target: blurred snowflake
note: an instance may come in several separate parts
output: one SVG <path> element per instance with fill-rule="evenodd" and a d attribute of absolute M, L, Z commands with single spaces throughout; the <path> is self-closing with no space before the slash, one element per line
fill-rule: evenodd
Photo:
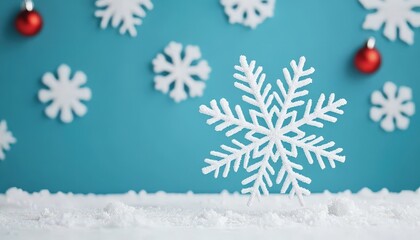
<path fill-rule="evenodd" d="M 239 23 L 252 28 L 253 29 L 255 28 L 267 18 L 273 17 L 274 13 L 275 0 L 221 0 L 220 2 L 224 7 L 225 13 L 228 15 L 230 24 Z"/>
<path fill-rule="evenodd" d="M 371 96 L 371 101 L 373 105 L 370 111 L 370 117 L 373 121 L 377 122 L 381 122 L 381 126 L 385 131 L 390 132 L 395 131 L 395 125 L 398 129 L 403 130 L 407 129 L 409 125 L 409 117 L 415 114 L 415 105 L 412 101 L 412 92 L 411 88 L 402 85 L 399 89 L 393 82 L 386 82 L 383 88 L 383 94 L 379 91 L 374 91 Z"/>
<path fill-rule="evenodd" d="M 384 34 L 389 40 L 394 41 L 397 39 L 397 31 L 400 39 L 408 44 L 414 44 L 414 33 L 410 28 L 409 24 L 413 27 L 420 27 L 420 13 L 415 11 L 414 8 L 420 7 L 420 0 L 359 0 L 363 7 L 369 10 L 377 10 L 375 13 L 368 14 L 363 24 L 363 28 L 377 31 L 385 24 Z"/>
<path fill-rule="evenodd" d="M 6 157 L 4 152 L 6 149 L 6 151 L 10 150 L 10 145 L 16 143 L 17 141 L 14 137 L 12 133 L 8 130 L 7 124 L 5 120 L 1 120 L 3 121 L 0 121 L 0 160 L 5 160 Z"/>
<path fill-rule="evenodd" d="M 95 11 L 95 16 L 101 18 L 101 28 L 104 29 L 107 27 L 109 22 L 111 21 L 112 27 L 116 28 L 120 25 L 120 34 L 124 34 L 128 31 L 131 36 L 133 37 L 137 35 L 137 32 L 135 26 L 142 24 L 142 20 L 146 15 L 146 10 L 153 10 L 153 3 L 149 0 L 96 0 L 96 6 L 100 8 L 106 8 L 99 10 Z"/>
<path fill-rule="evenodd" d="M 155 76 L 154 80 L 155 82 L 155 89 L 165 93 L 170 92 L 170 97 L 179 102 L 187 98 L 187 93 L 185 87 L 187 87 L 189 91 L 189 96 L 192 97 L 202 96 L 206 84 L 202 81 L 199 81 L 193 78 L 198 78 L 202 80 L 207 80 L 211 71 L 211 69 L 206 60 L 200 60 L 201 56 L 200 50 L 198 46 L 187 45 L 185 48 L 185 57 L 182 52 L 182 44 L 175 42 L 170 42 L 168 46 L 164 50 L 165 54 L 170 58 L 170 61 L 167 60 L 164 54 L 158 54 L 156 58 L 153 61 L 154 72 L 164 74 Z M 170 90 L 170 89 L 172 84 L 174 89 Z M 195 64 L 192 62 L 198 62 Z"/>
<path fill-rule="evenodd" d="M 91 90 L 88 88 L 80 86 L 85 84 L 87 80 L 86 76 L 82 71 L 77 71 L 71 79 L 70 76 L 71 70 L 68 65 L 63 64 L 58 67 L 58 76 L 57 80 L 52 73 L 48 72 L 42 77 L 42 82 L 50 89 L 41 89 L 38 93 L 38 98 L 42 103 L 51 102 L 51 103 L 45 110 L 45 114 L 52 119 L 56 118 L 60 110 L 61 111 L 60 118 L 64 123 L 69 123 L 73 121 L 73 116 L 72 111 L 78 116 L 84 116 L 87 112 L 87 107 L 80 101 L 87 101 L 91 99 Z"/>

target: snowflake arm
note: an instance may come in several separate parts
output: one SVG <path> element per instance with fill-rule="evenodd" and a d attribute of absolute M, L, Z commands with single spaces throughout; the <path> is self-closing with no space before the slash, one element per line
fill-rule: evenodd
<path fill-rule="evenodd" d="M 149 0 L 97 0 L 95 4 L 100 8 L 106 8 L 95 11 L 95 16 L 101 18 L 101 28 L 105 29 L 108 25 L 111 20 L 112 27 L 116 28 L 120 25 L 120 34 L 124 34 L 127 32 L 133 37 L 137 36 L 137 32 L 135 26 L 142 24 L 142 20 L 146 15 L 146 10 L 153 10 L 153 3 Z"/>
<path fill-rule="evenodd" d="M 255 67 L 256 61 L 251 61 L 249 65 L 245 56 L 240 56 L 240 66 L 235 66 L 235 69 L 240 73 L 235 73 L 234 76 L 237 80 L 234 84 L 235 87 L 243 91 L 249 95 L 242 95 L 242 100 L 247 103 L 257 108 L 257 110 L 250 110 L 250 114 L 254 121 L 258 122 L 258 118 L 262 118 L 269 129 L 273 129 L 273 125 L 272 120 L 273 116 L 278 113 L 278 107 L 274 105 L 275 106 L 269 107 L 273 104 L 274 95 L 270 94 L 271 88 L 271 84 L 267 84 L 263 90 L 264 83 L 266 76 L 262 71 L 262 67 L 260 65 L 255 71 Z"/>
<path fill-rule="evenodd" d="M 272 187 L 273 184 L 270 176 L 275 174 L 275 171 L 269 162 L 271 154 L 266 153 L 270 152 L 274 145 L 274 142 L 269 142 L 264 152 L 266 152 L 264 156 L 262 160 L 253 164 L 246 169 L 248 173 L 257 170 L 256 173 L 247 178 L 242 181 L 242 185 L 247 185 L 252 183 L 252 187 L 244 188 L 241 191 L 241 193 L 246 194 L 251 194 L 248 202 L 248 206 L 252 205 L 255 198 L 260 199 L 261 193 L 265 195 L 269 194 L 267 187 Z"/>
<path fill-rule="evenodd" d="M 418 12 L 414 11 L 410 11 L 407 16 L 407 19 L 410 24 L 414 27 L 420 27 L 420 14 Z M 415 7 L 419 7 L 420 5 L 420 0 L 412 0 L 411 3 L 411 5 Z"/>
<path fill-rule="evenodd" d="M 210 153 L 213 157 L 219 160 L 211 159 L 205 159 L 205 161 L 208 165 L 201 170 L 205 174 L 212 172 L 214 172 L 214 177 L 217 178 L 219 174 L 221 168 L 224 166 L 223 177 L 227 177 L 229 173 L 231 164 L 233 161 L 234 163 L 233 171 L 237 172 L 240 166 L 242 159 L 243 161 L 243 168 L 247 169 L 250 157 L 252 152 L 255 153 L 251 156 L 254 158 L 259 157 L 262 153 L 258 151 L 258 147 L 266 143 L 269 139 L 265 137 L 246 145 L 245 145 L 234 139 L 232 142 L 236 147 L 231 147 L 224 145 L 220 145 L 223 152 L 217 151 L 211 151 Z"/>
<path fill-rule="evenodd" d="M 245 117 L 240 106 L 239 105 L 235 106 L 235 110 L 237 118 L 233 113 L 229 106 L 229 102 L 225 99 L 223 97 L 220 101 L 222 112 L 217 104 L 216 100 L 212 100 L 210 103 L 210 108 L 204 105 L 200 105 L 200 113 L 210 116 L 211 118 L 207 120 L 207 125 L 212 125 L 219 121 L 220 123 L 216 125 L 215 130 L 218 131 L 222 131 L 228 127 L 235 126 L 235 127 L 226 132 L 226 136 L 229 137 L 245 129 L 249 131 L 257 132 L 263 134 L 268 134 L 269 130 L 259 124 L 256 114 L 253 110 L 252 122 L 248 122 Z"/>
<path fill-rule="evenodd" d="M 14 137 L 12 133 L 8 130 L 7 123 L 5 120 L 1 120 L 3 121 L 0 121 L 0 160 L 5 160 L 6 156 L 4 151 L 6 151 L 10 150 L 10 146 L 11 144 L 15 144 L 17 141 Z"/>
<path fill-rule="evenodd" d="M 189 90 L 189 95 L 192 97 L 202 96 L 205 86 L 204 82 L 195 80 L 194 78 L 198 78 L 202 80 L 207 80 L 211 71 L 211 69 L 206 60 L 200 60 L 201 56 L 200 49 L 196 46 L 187 45 L 185 49 L 185 55 L 182 59 L 182 46 L 180 43 L 172 42 L 164 49 L 165 54 L 171 59 L 170 63 L 163 54 L 158 54 L 156 58 L 152 62 L 155 73 L 163 73 L 168 75 L 158 75 L 154 77 L 155 85 L 155 89 L 165 93 L 169 92 L 172 83 L 174 86 L 170 93 L 170 97 L 179 102 L 187 98 L 187 93 L 185 90 L 185 86 L 187 86 Z M 198 61 L 195 65 L 192 63 Z"/>
<path fill-rule="evenodd" d="M 293 71 L 293 77 L 292 79 L 290 71 L 286 68 L 283 69 L 285 80 L 288 86 L 287 92 L 281 80 L 277 80 L 277 84 L 281 94 L 282 100 L 276 92 L 274 95 L 276 99 L 279 103 L 281 110 L 279 114 L 279 119 L 277 123 L 276 129 L 280 129 L 287 118 L 292 116 L 294 114 L 292 112 L 288 113 L 290 109 L 303 105 L 305 102 L 301 100 L 295 100 L 308 94 L 308 90 L 303 90 L 299 91 L 299 89 L 307 86 L 312 83 L 312 78 L 305 78 L 310 75 L 316 70 L 312 67 L 306 70 L 303 69 L 306 61 L 306 57 L 301 57 L 298 64 L 293 59 L 290 64 Z"/>
<path fill-rule="evenodd" d="M 222 0 L 220 2 L 224 8 L 225 12 L 228 15 L 230 24 L 239 23 L 254 29 L 266 19 L 272 17 L 274 13 L 275 0 Z"/>
<path fill-rule="evenodd" d="M 331 148 L 335 146 L 335 142 L 331 141 L 330 142 L 319 145 L 324 139 L 322 136 L 318 137 L 315 135 L 311 135 L 307 137 L 298 136 L 294 137 L 283 136 L 281 137 L 282 141 L 287 142 L 291 144 L 294 151 L 291 152 L 294 152 L 298 150 L 295 148 L 302 148 L 309 163 L 313 165 L 313 159 L 310 153 L 314 153 L 321 168 L 321 169 L 325 169 L 325 164 L 322 158 L 324 157 L 327 158 L 332 168 L 336 166 L 334 161 L 338 161 L 344 163 L 345 161 L 345 156 L 337 155 L 343 151 L 342 147 L 330 150 Z"/>
<path fill-rule="evenodd" d="M 325 95 L 321 94 L 315 107 L 312 113 L 311 111 L 312 105 L 312 101 L 313 100 L 309 99 L 306 106 L 304 116 L 300 120 L 296 121 L 292 120 L 290 124 L 279 130 L 282 134 L 286 134 L 292 131 L 299 133 L 299 127 L 306 125 L 314 126 L 320 128 L 321 128 L 325 125 L 319 120 L 322 120 L 334 123 L 337 121 L 337 118 L 331 115 L 330 113 L 334 113 L 340 115 L 341 115 L 345 112 L 339 108 L 343 106 L 348 102 L 344 99 L 340 99 L 335 102 L 335 94 L 330 94 L 329 99 L 326 105 L 324 107 Z"/>
<path fill-rule="evenodd" d="M 310 195 L 310 191 L 307 189 L 299 185 L 299 182 L 302 182 L 306 184 L 311 184 L 311 179 L 296 172 L 295 170 L 303 170 L 303 167 L 301 165 L 294 163 L 288 159 L 288 157 L 284 150 L 285 150 L 281 143 L 278 143 L 280 149 L 280 156 L 282 160 L 282 165 L 276 179 L 276 184 L 280 184 L 284 178 L 283 186 L 279 192 L 284 193 L 291 187 L 290 191 L 289 196 L 293 197 L 293 196 L 297 195 L 301 205 L 304 205 L 303 196 L 307 196 Z"/>

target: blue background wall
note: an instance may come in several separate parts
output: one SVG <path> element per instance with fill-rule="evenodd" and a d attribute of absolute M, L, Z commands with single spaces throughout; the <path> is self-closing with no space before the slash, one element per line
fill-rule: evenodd
<path fill-rule="evenodd" d="M 0 1 L 0 120 L 5 118 L 18 141 L 7 154 L 7 160 L 0 163 L 0 193 L 11 187 L 19 187 L 29 191 L 41 190 L 103 193 L 135 190 L 182 192 L 189 190 L 196 192 L 218 192 L 224 189 L 237 190 L 241 188 L 240 181 L 247 173 L 232 174 L 229 178 L 216 180 L 210 175 L 202 175 L 203 159 L 221 144 L 229 142 L 222 133 L 215 133 L 212 127 L 205 124 L 206 117 L 198 113 L 198 105 L 226 96 L 232 103 L 240 103 L 241 92 L 233 87 L 233 65 L 237 63 L 240 54 L 245 54 L 263 66 L 271 83 L 282 76 L 281 69 L 291 61 L 305 54 L 309 64 L 315 67 L 314 82 L 310 87 L 310 97 L 315 98 L 322 92 L 333 92 L 349 101 L 344 114 L 335 125 L 328 124 L 324 129 L 313 129 L 312 133 L 321 134 L 344 148 L 347 161 L 333 170 L 329 168 L 323 171 L 315 164 L 309 166 L 302 153 L 298 159 L 304 166 L 303 173 L 313 179 L 310 189 L 315 192 L 327 189 L 334 191 L 349 189 L 356 191 L 365 186 L 377 190 L 383 187 L 396 191 L 403 189 L 415 189 L 420 186 L 420 133 L 419 114 L 412 116 L 409 130 L 387 134 L 368 118 L 370 92 L 382 88 L 384 82 L 389 81 L 413 87 L 414 101 L 420 107 L 420 73 L 419 69 L 420 46 L 420 30 L 415 28 L 416 42 L 412 47 L 400 42 L 388 42 L 380 32 L 363 31 L 361 26 L 367 12 L 356 1 L 312 0 L 293 1 L 287 0 L 278 1 L 275 10 L 275 17 L 266 21 L 253 31 L 240 25 L 230 25 L 218 0 L 194 0 L 172 1 L 154 0 L 154 10 L 148 12 L 143 25 L 137 28 L 139 37 L 120 36 L 117 29 L 99 30 L 100 20 L 94 17 L 94 1 L 36 0 L 36 7 L 43 15 L 45 23 L 42 33 L 36 37 L 27 39 L 19 36 L 13 28 L 13 21 L 21 1 Z M 213 69 L 203 98 L 190 99 L 177 105 L 168 96 L 154 90 L 151 60 L 172 40 L 187 44 L 200 45 L 203 56 Z M 45 117 L 43 111 L 46 105 L 37 101 L 36 95 L 41 86 L 41 75 L 48 71 L 55 71 L 60 63 L 67 63 L 75 70 L 82 70 L 89 76 L 87 85 L 92 89 L 93 97 L 87 104 L 89 111 L 87 115 L 67 125 Z M 383 65 L 379 72 L 370 76 L 359 75 L 352 66 L 353 55 L 369 36 L 377 37 L 377 45 L 383 55 Z M 277 192 L 279 187 L 270 190 Z"/>

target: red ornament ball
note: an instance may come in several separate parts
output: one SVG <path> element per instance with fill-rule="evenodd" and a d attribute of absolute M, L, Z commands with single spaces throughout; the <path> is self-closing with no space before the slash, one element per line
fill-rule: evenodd
<path fill-rule="evenodd" d="M 25 36 L 33 36 L 40 32 L 41 28 L 42 30 L 43 22 L 42 17 L 36 10 L 32 10 L 28 11 L 29 10 L 23 9 L 17 16 L 15 21 L 15 25 L 18 32 Z"/>
<path fill-rule="evenodd" d="M 374 47 L 374 39 L 369 39 L 365 47 L 361 48 L 356 54 L 354 60 L 355 67 L 361 72 L 363 73 L 370 74 L 376 72 L 379 68 L 381 64 L 381 55 L 379 51 Z"/>

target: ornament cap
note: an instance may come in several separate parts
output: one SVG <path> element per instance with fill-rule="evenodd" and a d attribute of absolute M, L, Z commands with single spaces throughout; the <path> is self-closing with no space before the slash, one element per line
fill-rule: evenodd
<path fill-rule="evenodd" d="M 366 44 L 367 48 L 372 49 L 375 47 L 376 41 L 374 37 L 371 37 L 368 39 Z"/>
<path fill-rule="evenodd" d="M 27 11 L 32 11 L 34 8 L 34 4 L 32 0 L 24 0 L 22 5 L 22 9 L 26 10 Z"/>

